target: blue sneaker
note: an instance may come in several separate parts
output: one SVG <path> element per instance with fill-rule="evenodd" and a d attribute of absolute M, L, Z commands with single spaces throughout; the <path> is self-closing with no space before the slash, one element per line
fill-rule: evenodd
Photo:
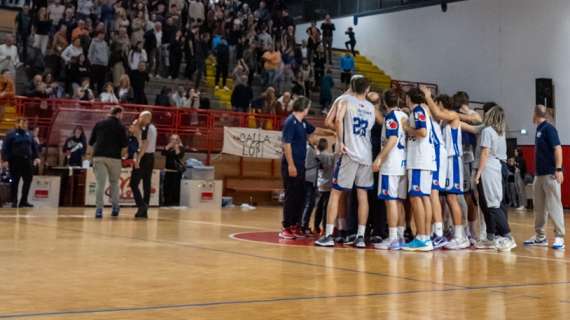
<path fill-rule="evenodd" d="M 100 208 L 96 209 L 95 217 L 96 219 L 100 219 L 103 218 L 103 209 L 98 209 Z"/>
<path fill-rule="evenodd" d="M 565 248 L 564 238 L 560 237 L 556 237 L 552 245 L 552 249 L 559 250 L 561 250 Z"/>
<path fill-rule="evenodd" d="M 407 251 L 428 251 L 428 244 L 424 241 L 420 240 L 416 238 L 410 242 L 406 243 L 402 248 L 402 250 Z M 431 241 L 429 241 L 429 242 L 431 246 Z M 431 250 L 433 250 L 433 247 L 431 247 Z"/>
<path fill-rule="evenodd" d="M 447 238 L 443 237 L 433 236 L 432 239 L 433 247 L 434 249 L 438 249 L 444 247 L 448 244 L 448 242 Z"/>
<path fill-rule="evenodd" d="M 112 211 L 111 216 L 114 217 L 118 217 L 120 212 L 120 208 L 113 208 Z"/>
<path fill-rule="evenodd" d="M 546 237 L 539 237 L 535 235 L 529 239 L 524 241 L 523 244 L 526 246 L 538 246 L 547 247 L 548 245 L 548 239 L 547 241 Z"/>

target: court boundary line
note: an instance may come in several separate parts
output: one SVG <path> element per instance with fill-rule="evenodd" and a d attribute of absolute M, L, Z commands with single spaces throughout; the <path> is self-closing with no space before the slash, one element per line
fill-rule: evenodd
<path fill-rule="evenodd" d="M 298 296 L 291 296 L 268 298 L 263 299 L 261 298 L 249 300 L 227 300 L 199 303 L 177 304 L 169 304 L 150 306 L 126 307 L 116 307 L 85 309 L 54 311 L 27 313 L 23 312 L 7 314 L 0 314 L 0 319 L 10 319 L 33 318 L 60 316 L 83 315 L 113 313 L 123 313 L 149 311 L 174 310 L 181 310 L 233 305 L 241 305 L 262 304 L 286 302 L 301 301 L 315 301 L 333 299 L 364 298 L 370 298 L 388 296 L 403 296 L 413 294 L 438 293 L 460 293 L 472 291 L 504 289 L 560 285 L 569 285 L 570 281 L 564 282 L 522 284 L 483 286 L 478 286 L 459 288 L 449 288 L 422 290 L 415 290 L 393 291 L 363 293 L 365 294 L 352 293 L 332 295 Z M 569 301 L 560 300 L 559 303 L 568 303 Z"/>

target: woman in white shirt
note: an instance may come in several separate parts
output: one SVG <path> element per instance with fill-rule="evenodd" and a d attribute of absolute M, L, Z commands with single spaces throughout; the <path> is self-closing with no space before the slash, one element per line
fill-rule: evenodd
<path fill-rule="evenodd" d="M 110 103 L 115 104 L 120 103 L 118 99 L 115 95 L 113 88 L 113 83 L 109 82 L 105 84 L 103 92 L 100 94 L 100 98 L 101 102 L 106 103 Z"/>

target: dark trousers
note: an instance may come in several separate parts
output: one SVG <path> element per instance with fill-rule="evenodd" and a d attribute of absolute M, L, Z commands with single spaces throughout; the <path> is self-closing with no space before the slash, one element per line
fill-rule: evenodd
<path fill-rule="evenodd" d="M 201 80 L 203 76 L 206 76 L 205 72 L 206 68 L 204 62 L 197 61 L 196 63 L 196 67 L 194 73 L 194 83 L 195 89 L 199 89 L 200 87 Z"/>
<path fill-rule="evenodd" d="M 334 63 L 332 61 L 332 45 L 333 41 L 332 37 L 323 37 L 323 43 L 325 51 L 325 58 L 329 57 L 328 58 L 328 63 L 330 64 Z"/>
<path fill-rule="evenodd" d="M 28 202 L 28 196 L 32 180 L 33 174 L 33 167 L 32 160 L 25 158 L 15 157 L 9 160 L 9 166 L 11 178 L 12 179 L 11 186 L 11 192 L 12 204 L 15 205 L 18 203 L 18 194 L 19 182 L 21 178 L 23 181 L 22 193 L 21 195 L 20 204 Z"/>
<path fill-rule="evenodd" d="M 144 208 L 148 207 L 150 201 L 151 185 L 152 172 L 154 167 L 154 154 L 148 153 L 141 158 L 138 169 L 133 169 L 131 176 L 130 185 L 137 208 Z M 142 179 L 143 185 L 143 189 L 144 197 L 141 193 L 139 187 L 139 186 Z"/>
<path fill-rule="evenodd" d="M 181 64 L 182 57 L 180 56 L 171 56 L 170 59 L 169 75 L 174 79 L 177 79 L 179 75 L 179 71 Z"/>
<path fill-rule="evenodd" d="M 302 228 L 308 228 L 313 210 L 315 206 L 317 190 L 315 184 L 305 181 L 305 189 L 304 205 L 302 219 Z"/>
<path fill-rule="evenodd" d="M 290 177 L 288 173 L 288 168 L 286 163 L 282 163 L 282 172 L 285 194 L 283 213 L 283 219 L 282 224 L 284 228 L 286 228 L 297 225 L 300 225 L 303 210 L 304 200 L 305 176 L 304 170 L 298 168 L 298 173 L 296 177 Z"/>
<path fill-rule="evenodd" d="M 374 175 L 374 189 L 369 191 L 368 192 L 369 211 L 368 224 L 369 230 L 371 231 L 371 235 L 378 236 L 384 238 L 388 235 L 387 214 L 386 209 L 385 202 L 379 199 L 377 195 L 378 185 L 378 175 L 376 172 Z"/>
<path fill-rule="evenodd" d="M 108 67 L 103 65 L 95 65 L 95 64 L 91 66 L 91 78 L 93 81 L 93 86 L 97 91 L 97 93 L 101 93 L 103 89 L 106 79 Z"/>
<path fill-rule="evenodd" d="M 479 183 L 477 187 L 479 195 L 479 205 L 484 216 L 485 221 L 486 225 L 486 230 L 488 239 L 494 239 L 494 236 L 504 236 L 510 233 L 510 228 L 508 224 L 507 209 L 505 202 L 502 202 L 500 208 L 488 208 L 485 196 L 484 189 L 482 183 Z"/>
<path fill-rule="evenodd" d="M 328 202 L 330 197 L 330 191 L 325 191 L 327 192 L 320 192 L 319 200 L 317 204 L 317 208 L 315 212 L 314 227 L 314 229 L 321 228 L 321 223 L 323 229 L 326 227 L 327 211 Z"/>
<path fill-rule="evenodd" d="M 353 56 L 356 56 L 355 49 L 356 41 L 348 41 L 344 43 L 347 50 L 350 50 Z M 350 49 L 349 47 L 350 45 Z"/>
<path fill-rule="evenodd" d="M 216 66 L 215 83 L 217 87 L 218 83 L 219 85 L 220 75 L 222 79 L 222 84 L 225 88 L 227 80 L 228 72 L 229 67 L 228 64 L 221 64 L 217 63 Z"/>
<path fill-rule="evenodd" d="M 180 201 L 180 186 L 182 175 L 180 172 L 166 172 L 164 178 L 164 197 L 165 205 L 170 206 L 175 206 L 179 205 Z"/>

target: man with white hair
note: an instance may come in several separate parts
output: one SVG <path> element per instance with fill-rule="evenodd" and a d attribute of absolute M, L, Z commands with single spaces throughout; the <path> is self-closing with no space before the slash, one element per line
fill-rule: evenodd
<path fill-rule="evenodd" d="M 139 142 L 139 148 L 134 159 L 134 167 L 131 176 L 130 185 L 136 205 L 138 209 L 135 218 L 147 219 L 148 207 L 150 202 L 151 184 L 152 172 L 154 168 L 154 154 L 156 150 L 157 128 L 151 123 L 153 114 L 149 111 L 143 111 L 136 122 L 141 130 Z M 141 179 L 143 183 L 143 194 L 142 196 L 139 187 Z"/>

